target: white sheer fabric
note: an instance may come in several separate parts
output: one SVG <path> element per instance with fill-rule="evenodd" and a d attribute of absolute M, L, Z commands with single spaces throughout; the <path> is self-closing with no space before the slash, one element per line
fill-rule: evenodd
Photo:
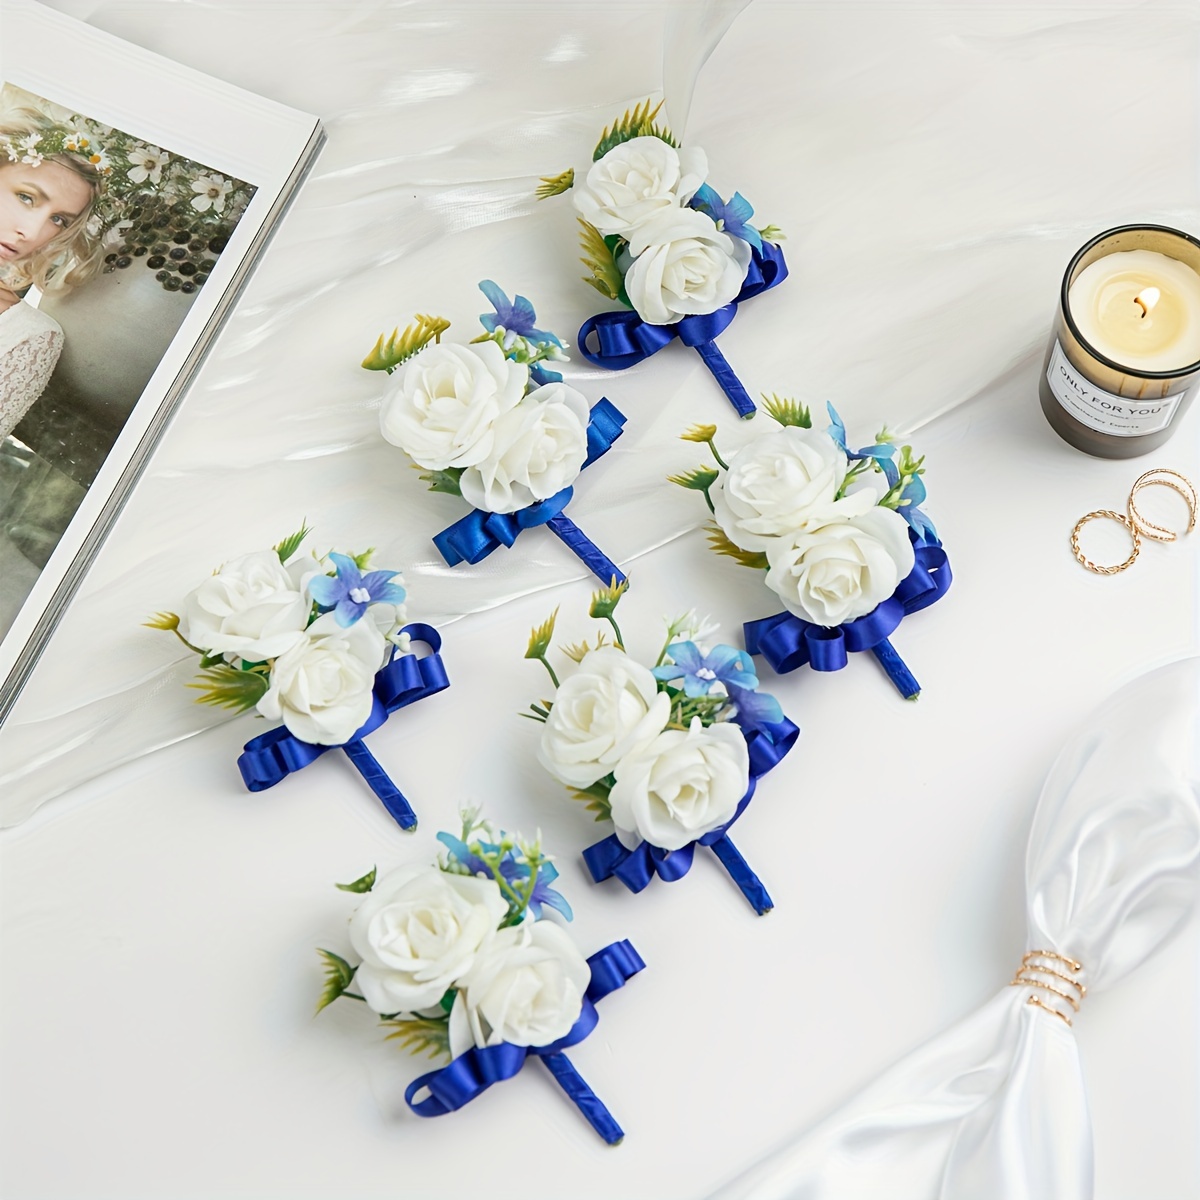
<path fill-rule="evenodd" d="M 1033 989 L 1010 986 L 970 1017 L 893 1068 L 833 1116 L 715 1194 L 714 1200 L 1025 1200 L 1086 1200 L 1093 1195 L 1092 1141 L 1083 1076 L 1072 1029 L 1055 1015 L 1029 1003 Z M 1054 950 L 1081 963 L 1089 994 L 1109 986 L 1134 969 L 1170 938 L 1190 913 L 1200 891 L 1200 658 L 1190 658 L 1151 672 L 1125 687 L 1098 710 L 1060 755 L 1046 782 L 1035 813 L 1026 858 L 1028 948 Z"/>
<path fill-rule="evenodd" d="M 0 440 L 8 435 L 45 389 L 63 347 L 63 333 L 56 321 L 23 300 L 0 312 Z"/>

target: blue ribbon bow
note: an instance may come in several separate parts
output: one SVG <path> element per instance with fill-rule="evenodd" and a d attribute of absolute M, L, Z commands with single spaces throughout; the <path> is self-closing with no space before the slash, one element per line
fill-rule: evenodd
<path fill-rule="evenodd" d="M 953 578 L 948 558 L 939 540 L 927 533 L 923 540 L 910 528 L 916 564 L 890 597 L 864 616 L 834 627 L 818 626 L 787 612 L 743 624 L 747 652 L 762 655 L 777 673 L 788 673 L 808 663 L 817 671 L 837 671 L 846 666 L 849 652 L 871 650 L 901 694 L 910 700 L 920 693 L 920 686 L 887 638 L 907 615 L 932 605 L 948 591 Z"/>
<path fill-rule="evenodd" d="M 595 1004 L 646 966 L 628 939 L 611 944 L 586 959 L 592 972 L 579 1017 L 565 1037 L 542 1047 L 519 1046 L 505 1042 L 483 1048 L 473 1047 L 454 1059 L 448 1066 L 426 1074 L 411 1082 L 404 1096 L 413 1113 L 423 1117 L 437 1117 L 465 1106 L 494 1083 L 516 1076 L 530 1055 L 540 1059 L 598 1134 L 610 1145 L 618 1144 L 625 1135 L 609 1112 L 561 1051 L 586 1039 L 599 1020 Z M 425 1099 L 414 1101 L 415 1094 L 424 1088 L 430 1093 Z"/>
<path fill-rule="evenodd" d="M 614 875 L 632 892 L 641 892 L 655 875 L 668 883 L 684 877 L 691 868 L 696 845 L 709 846 L 758 915 L 762 915 L 774 907 L 766 888 L 745 861 L 728 836 L 728 831 L 744 812 L 754 795 L 757 779 L 772 769 L 792 749 L 800 730 L 789 718 L 750 730 L 743 730 L 749 753 L 749 786 L 730 821 L 676 850 L 665 850 L 643 841 L 634 849 L 629 849 L 613 834 L 582 851 L 585 863 L 594 881 L 599 883 Z"/>
<path fill-rule="evenodd" d="M 751 417 L 756 411 L 755 404 L 716 345 L 715 340 L 733 320 L 740 304 L 778 285 L 788 276 L 788 270 L 781 247 L 765 241 L 762 250 L 751 247 L 751 260 L 743 286 L 734 300 L 711 313 L 688 316 L 673 324 L 655 325 L 645 322 L 636 312 L 625 310 L 604 312 L 587 319 L 579 330 L 577 344 L 584 357 L 597 366 L 613 370 L 625 369 L 643 361 L 678 337 L 682 343 L 696 350 L 742 418 Z M 596 349 L 592 349 L 588 340 L 594 333 Z"/>
<path fill-rule="evenodd" d="M 247 788 L 254 793 L 272 787 L 293 771 L 302 769 L 331 749 L 342 749 L 394 819 L 406 830 L 416 829 L 417 819 L 412 807 L 367 748 L 362 740 L 385 722 L 392 713 L 450 686 L 440 655 L 441 637 L 433 627 L 415 622 L 401 630 L 413 640 L 425 643 L 432 652 L 421 658 L 411 652 L 394 658 L 375 675 L 370 715 L 349 740 L 336 746 L 307 743 L 281 726 L 248 741 L 238 759 L 238 767 Z"/>
<path fill-rule="evenodd" d="M 476 509 L 435 536 L 433 540 L 446 563 L 452 567 L 463 561 L 472 564 L 478 563 L 501 545 L 511 547 L 523 529 L 545 525 L 563 541 L 605 585 L 625 581 L 625 575 L 586 536 L 563 512 L 573 496 L 573 488 L 568 486 L 550 498 L 508 514 L 491 513 Z M 591 410 L 587 434 L 588 453 L 581 470 L 606 453 L 623 430 L 626 418 L 610 401 L 603 397 Z"/>

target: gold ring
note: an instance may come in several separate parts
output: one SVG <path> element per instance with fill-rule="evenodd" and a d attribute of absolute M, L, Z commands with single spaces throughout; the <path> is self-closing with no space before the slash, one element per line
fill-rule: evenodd
<path fill-rule="evenodd" d="M 1078 520 L 1072 531 L 1070 540 L 1072 549 L 1077 560 L 1088 570 L 1098 574 L 1111 575 L 1122 571 L 1133 565 L 1140 553 L 1141 543 L 1137 525 L 1125 515 L 1111 510 L 1096 510 L 1086 514 Z M 1131 535 L 1133 546 L 1129 558 L 1117 565 L 1110 566 L 1098 565 L 1087 558 L 1079 545 L 1079 534 L 1081 529 L 1087 522 L 1099 518 L 1108 518 L 1125 526 Z"/>
<path fill-rule="evenodd" d="M 1023 956 L 1022 962 L 1009 986 L 1030 988 L 1027 1004 L 1040 1007 L 1071 1026 L 1071 1016 L 1058 1001 L 1065 1001 L 1076 1014 L 1087 992 L 1086 986 L 1078 977 L 1082 969 L 1082 964 L 1052 950 L 1032 950 Z M 1048 994 L 1046 1000 L 1035 993 L 1039 990 Z M 1056 983 L 1047 982 L 1052 978 Z M 1055 986 L 1061 982 L 1063 987 Z"/>
<path fill-rule="evenodd" d="M 1146 472 L 1135 481 L 1128 499 L 1128 516 L 1134 527 L 1142 534 L 1152 539 L 1164 542 L 1174 542 L 1183 533 L 1189 533 L 1194 529 L 1197 516 L 1197 492 L 1190 480 L 1179 472 L 1165 468 L 1156 468 Z M 1142 488 L 1156 485 L 1171 488 L 1183 498 L 1188 507 L 1189 519 L 1185 530 L 1177 532 L 1151 522 L 1138 512 L 1135 503 L 1135 497 Z"/>

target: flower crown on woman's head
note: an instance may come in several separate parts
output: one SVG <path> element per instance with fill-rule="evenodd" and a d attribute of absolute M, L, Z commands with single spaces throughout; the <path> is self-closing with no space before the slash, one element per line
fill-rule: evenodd
<path fill-rule="evenodd" d="M 66 156 L 97 177 L 99 188 L 83 231 L 94 247 L 106 249 L 101 269 L 106 272 L 127 267 L 141 257 L 167 291 L 193 292 L 202 285 L 254 193 L 255 187 L 75 113 L 63 121 L 54 121 L 34 111 L 20 110 L 6 128 L 0 124 L 0 163 L 24 163 L 34 168 Z"/>

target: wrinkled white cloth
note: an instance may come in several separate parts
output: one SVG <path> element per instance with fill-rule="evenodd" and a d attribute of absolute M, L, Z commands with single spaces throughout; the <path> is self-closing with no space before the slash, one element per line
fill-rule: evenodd
<path fill-rule="evenodd" d="M 895 1066 L 830 1118 L 714 1194 L 714 1200 L 1089 1200 L 1093 1193 L 1093 1147 L 1083 1075 L 1072 1026 L 1028 1001 L 1035 994 L 1060 1004 L 1050 993 L 1009 986 L 976 1013 Z M 1044 786 L 1033 821 L 1026 859 L 1028 948 L 1055 951 L 1082 964 L 1089 997 L 1133 971 L 1171 937 L 1193 910 L 1200 890 L 1200 658 L 1189 658 L 1151 672 L 1123 688 L 1093 714 L 1060 755 Z M 1077 1020 L 1086 1020 L 1088 996 Z"/>
<path fill-rule="evenodd" d="M 64 341 L 62 329 L 55 320 L 23 300 L 0 312 L 0 440 L 8 436 L 45 389 L 60 355 Z"/>
<path fill-rule="evenodd" d="M 193 672 L 168 638 L 139 627 L 146 614 L 173 606 L 222 560 L 273 543 L 307 518 L 324 545 L 377 546 L 377 563 L 405 570 L 413 618 L 444 622 L 584 574 L 584 568 L 546 530 L 532 530 L 476 567 L 445 567 L 428 539 L 465 512 L 457 498 L 431 494 L 377 428 L 382 380 L 357 366 L 378 335 L 427 311 L 453 320 L 449 338 L 471 338 L 487 304 L 475 283 L 487 278 L 534 301 L 540 325 L 573 342 L 581 322 L 607 304 L 582 281 L 571 197 L 534 201 L 538 177 L 587 164 L 601 128 L 646 96 L 665 90 L 666 114 L 707 154 L 713 187 L 750 198 L 757 222 L 781 225 L 791 278 L 745 305 L 719 345 L 752 396 L 772 391 L 841 410 L 855 444 L 866 444 L 882 423 L 906 433 L 974 396 L 1044 347 L 1065 263 L 1091 234 L 1126 220 L 1200 228 L 1195 46 L 1200 13 L 1167 0 L 1150 0 L 1127 10 L 1087 0 L 1044 8 L 958 0 L 918 5 L 754 3 L 735 17 L 738 3 L 552 4 L 529 10 L 497 0 L 344 0 L 336 5 L 244 4 L 236 0 L 56 0 L 101 28 L 323 118 L 330 140 L 0 734 L 0 825 L 20 821 L 39 803 L 90 776 L 224 719 L 181 686 Z M 592 404 L 605 394 L 629 417 L 624 436 L 580 480 L 569 516 L 623 568 L 706 518 L 698 498 L 663 481 L 703 459 L 678 433 L 696 421 L 721 423 L 723 448 L 756 431 L 761 419 L 741 425 L 695 353 L 674 343 L 634 370 L 609 374 L 575 358 L 564 375 Z"/>

